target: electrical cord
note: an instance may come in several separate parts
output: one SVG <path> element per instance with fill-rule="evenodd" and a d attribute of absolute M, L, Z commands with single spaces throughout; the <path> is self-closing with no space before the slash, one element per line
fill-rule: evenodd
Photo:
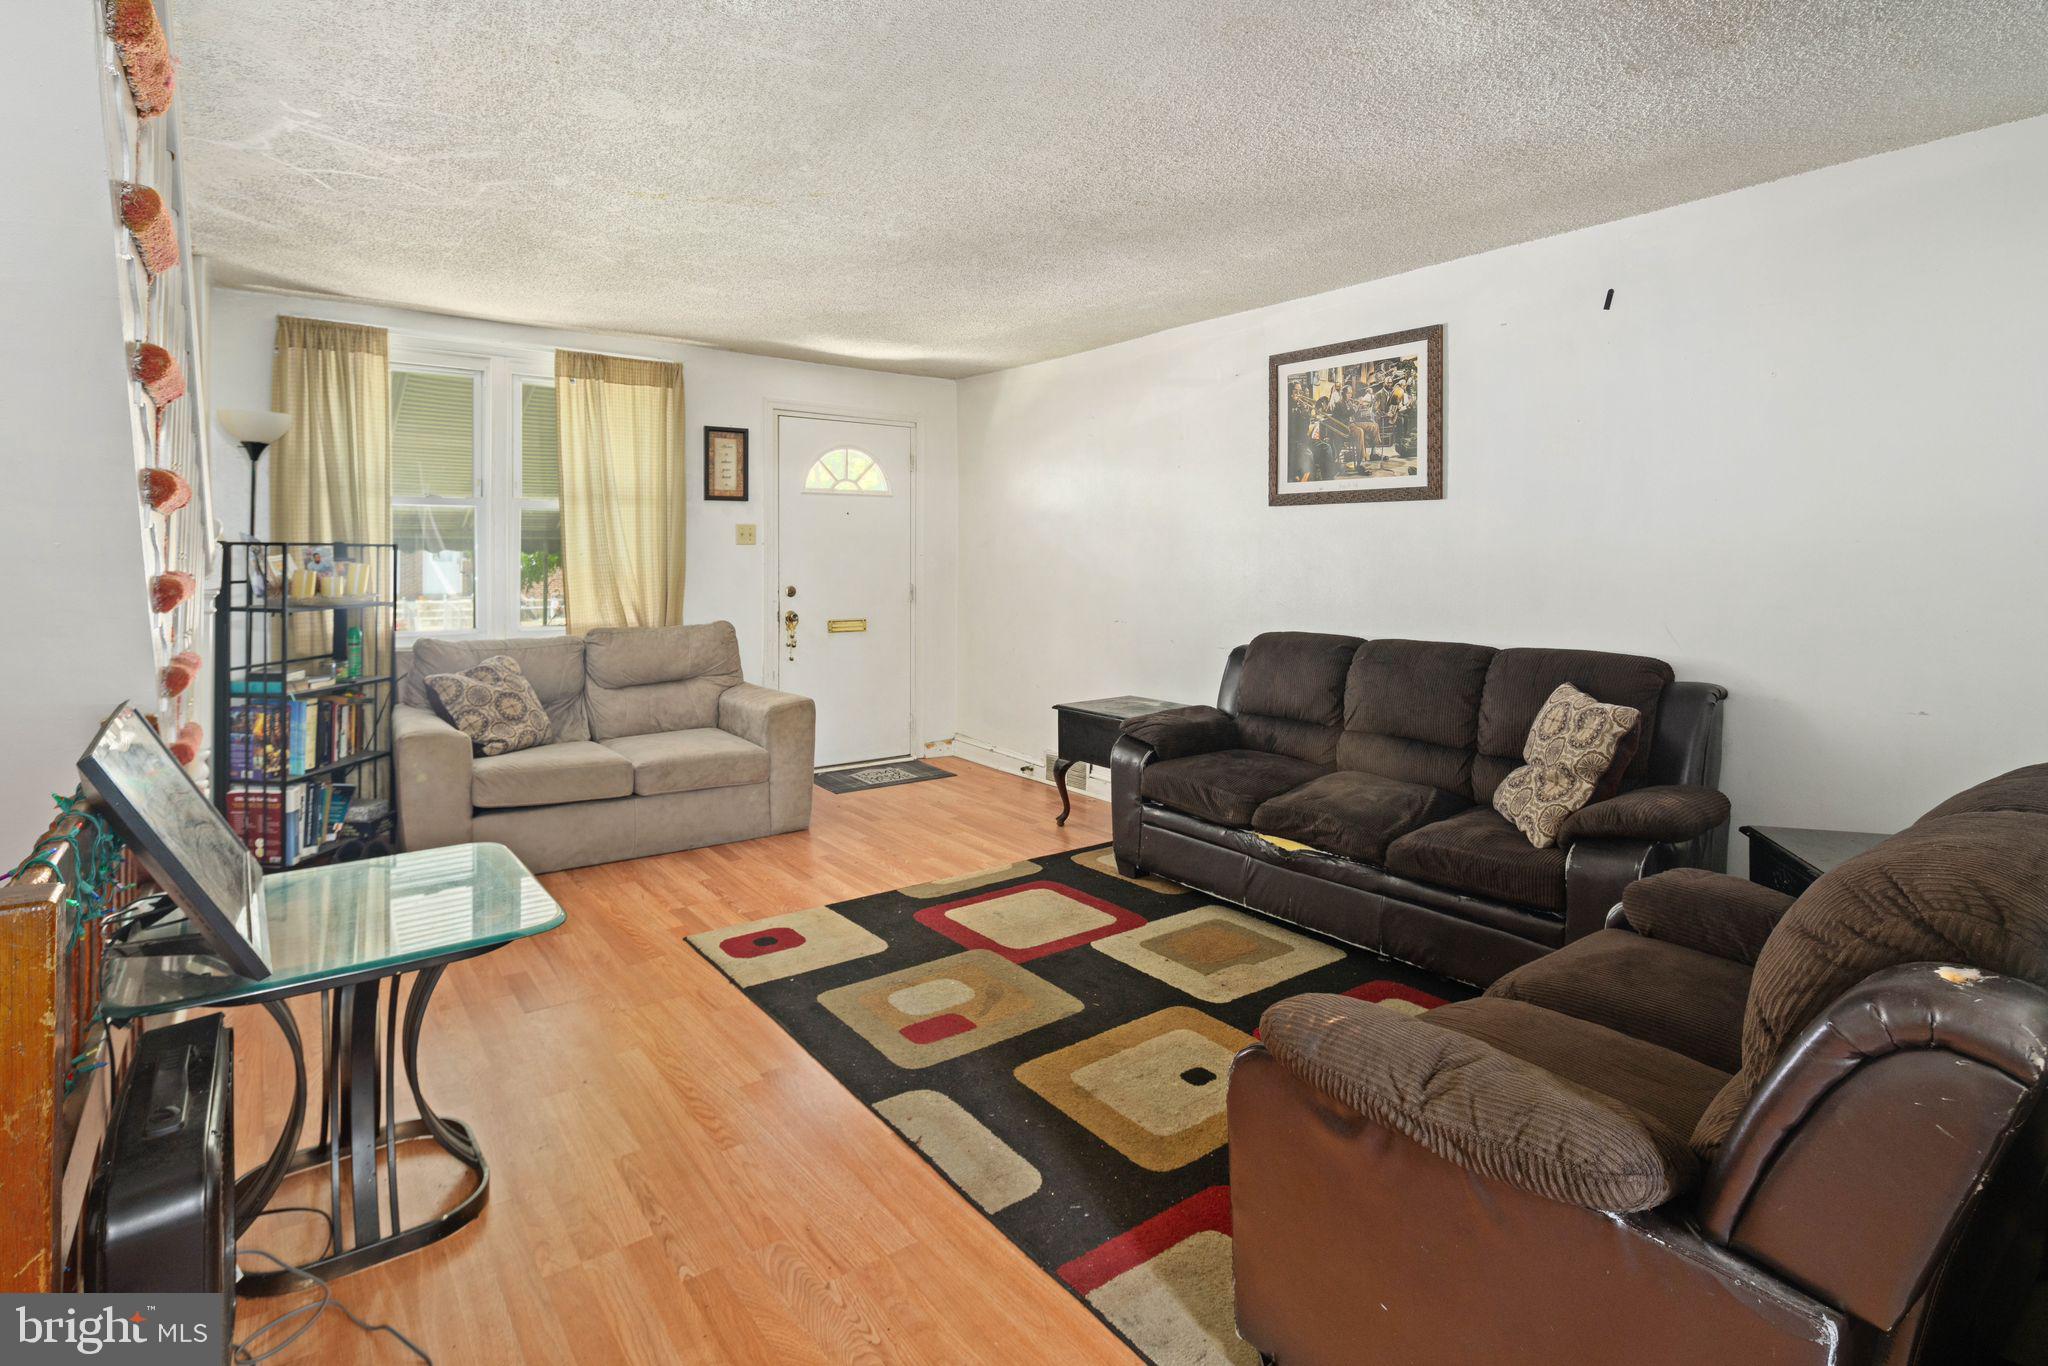
<path fill-rule="evenodd" d="M 237 1254 L 259 1257 L 316 1285 L 320 1292 L 319 1300 L 293 1308 L 264 1323 L 232 1347 L 232 1360 L 235 1366 L 255 1366 L 284 1351 L 311 1329 L 330 1304 L 366 1334 L 384 1333 L 390 1335 L 428 1366 L 432 1366 L 432 1357 L 397 1328 L 386 1323 L 369 1324 L 333 1297 L 331 1286 L 323 1278 L 266 1250 L 240 1247 Z M 315 1214 L 328 1224 L 329 1252 L 333 1247 L 335 1229 L 329 1211 L 310 1206 L 282 1206 L 264 1210 L 256 1217 L 293 1212 Z M 252 1350 L 258 1340 L 286 1323 L 298 1318 L 304 1320 L 281 1340 L 257 1353 Z"/>

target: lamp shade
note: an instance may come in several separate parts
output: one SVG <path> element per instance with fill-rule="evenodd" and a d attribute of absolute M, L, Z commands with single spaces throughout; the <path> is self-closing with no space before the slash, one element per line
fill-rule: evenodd
<path fill-rule="evenodd" d="M 218 409 L 216 415 L 219 425 L 237 442 L 267 445 L 276 441 L 288 432 L 292 425 L 291 414 L 235 409 Z"/>

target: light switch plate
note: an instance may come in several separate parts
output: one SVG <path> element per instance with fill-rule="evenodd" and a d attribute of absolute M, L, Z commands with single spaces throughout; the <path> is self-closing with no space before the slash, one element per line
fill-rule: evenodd
<path fill-rule="evenodd" d="M 738 524 L 736 530 L 736 544 L 744 546 L 750 546 L 756 544 L 756 524 Z"/>

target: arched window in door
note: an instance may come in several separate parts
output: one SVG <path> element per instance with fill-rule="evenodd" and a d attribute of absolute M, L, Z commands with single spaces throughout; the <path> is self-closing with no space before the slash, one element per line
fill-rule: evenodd
<path fill-rule="evenodd" d="M 850 446 L 828 451 L 814 462 L 805 475 L 803 492 L 810 493 L 886 496 L 891 494 L 889 483 L 879 463 L 867 452 Z"/>

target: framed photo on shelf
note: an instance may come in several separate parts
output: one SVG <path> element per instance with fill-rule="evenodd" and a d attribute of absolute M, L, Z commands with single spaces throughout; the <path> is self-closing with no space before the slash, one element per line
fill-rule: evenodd
<path fill-rule="evenodd" d="M 704 496 L 707 501 L 747 501 L 749 496 L 749 472 L 748 429 L 706 426 L 704 430 Z"/>
<path fill-rule="evenodd" d="M 1444 383 L 1444 327 L 1436 325 L 1269 356 L 1269 506 L 1347 502 L 1443 499 L 1446 459 L 1443 425 Z"/>

